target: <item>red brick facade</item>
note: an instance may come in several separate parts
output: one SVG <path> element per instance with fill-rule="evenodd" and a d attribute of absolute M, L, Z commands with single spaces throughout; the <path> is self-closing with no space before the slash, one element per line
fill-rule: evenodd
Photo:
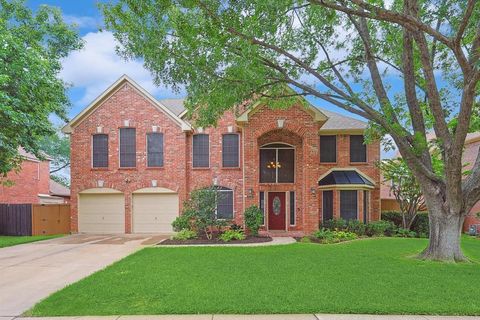
<path fill-rule="evenodd" d="M 16 204 L 25 203 L 40 203 L 39 194 L 49 195 L 49 182 L 50 178 L 49 169 L 49 161 L 41 161 L 30 159 L 27 160 L 23 161 L 18 172 L 13 171 L 8 174 L 5 180 L 10 181 L 13 185 L 3 185 L 0 182 L 0 203 Z"/>
<path fill-rule="evenodd" d="M 157 186 L 172 190 L 179 194 L 180 206 L 192 190 L 214 184 L 231 189 L 234 193 L 234 223 L 243 224 L 243 210 L 252 204 L 259 205 L 259 192 L 279 191 L 283 192 L 294 191 L 296 200 L 295 213 L 295 226 L 287 223 L 286 230 L 288 234 L 312 232 L 318 228 L 321 217 L 321 192 L 318 188 L 318 178 L 332 168 L 356 168 L 375 182 L 375 188 L 370 191 L 369 214 L 371 220 L 379 219 L 380 206 L 379 191 L 380 174 L 374 163 L 380 156 L 379 142 L 368 146 L 368 163 L 350 164 L 349 159 L 349 136 L 343 132 L 337 136 L 337 164 L 320 164 L 319 149 L 319 130 L 322 123 L 314 121 L 312 115 L 301 106 L 293 106 L 286 110 L 273 110 L 262 106 L 245 122 L 238 122 L 233 112 L 227 112 L 219 121 L 215 128 L 185 130 L 177 121 L 157 106 L 131 82 L 125 81 L 120 83 L 93 108 L 71 127 L 71 188 L 72 232 L 78 231 L 78 193 L 84 190 L 98 187 L 99 181 L 103 181 L 103 186 L 123 192 L 125 196 L 125 232 L 131 233 L 132 212 L 131 207 L 132 191 L 152 186 L 152 180 L 156 180 Z M 259 146 L 274 142 L 282 142 L 295 147 L 295 182 L 283 184 L 259 184 Z M 136 168 L 126 169 L 119 168 L 119 129 L 126 126 L 136 128 Z M 164 167 L 152 169 L 146 167 L 146 134 L 152 131 L 152 126 L 156 126 L 164 135 Z M 210 153 L 210 164 L 208 168 L 192 168 L 192 136 L 198 133 L 209 133 Z M 240 137 L 239 168 L 222 168 L 222 134 L 237 133 Z M 109 140 L 108 168 L 92 169 L 92 135 L 100 132 L 108 134 Z M 363 193 L 359 191 L 359 220 L 363 213 L 361 197 Z M 277 124 L 279 119 L 285 120 L 282 128 Z M 337 208 L 334 214 L 339 215 Z"/>

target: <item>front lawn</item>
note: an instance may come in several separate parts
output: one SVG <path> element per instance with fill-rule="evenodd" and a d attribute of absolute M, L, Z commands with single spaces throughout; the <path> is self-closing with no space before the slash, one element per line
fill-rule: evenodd
<path fill-rule="evenodd" d="M 177 248 L 146 248 L 95 274 L 54 294 L 34 307 L 29 314 L 36 316 L 84 315 L 226 313 L 359 313 L 382 314 L 447 314 L 480 315 L 480 266 L 478 262 L 457 264 L 439 263 L 415 260 L 410 257 L 426 246 L 426 239 L 376 238 L 331 245 L 306 244 L 300 243 L 284 246 L 256 247 L 199 247 Z M 464 238 L 463 244 L 465 253 L 475 260 L 480 260 L 480 239 Z"/>
<path fill-rule="evenodd" d="M 0 248 L 12 246 L 26 243 L 33 242 L 50 239 L 62 236 L 63 235 L 52 235 L 46 236 L 40 235 L 42 236 L 0 236 Z"/>

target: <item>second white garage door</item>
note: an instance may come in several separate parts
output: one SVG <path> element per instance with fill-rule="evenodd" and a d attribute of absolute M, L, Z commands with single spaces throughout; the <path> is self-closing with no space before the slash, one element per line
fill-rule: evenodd
<path fill-rule="evenodd" d="M 179 205 L 178 194 L 174 193 L 140 193 L 132 195 L 133 203 L 133 233 L 169 233 L 173 232 L 171 224 L 178 215 Z"/>

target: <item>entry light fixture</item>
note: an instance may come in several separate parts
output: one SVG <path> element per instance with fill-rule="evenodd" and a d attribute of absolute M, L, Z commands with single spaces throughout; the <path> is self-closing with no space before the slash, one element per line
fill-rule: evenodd
<path fill-rule="evenodd" d="M 311 189 L 310 190 L 312 195 L 315 195 L 316 193 L 316 188 L 315 187 L 311 187 Z"/>
<path fill-rule="evenodd" d="M 254 192 L 252 188 L 249 188 L 248 191 L 248 196 L 249 198 L 253 198 L 253 196 Z"/>

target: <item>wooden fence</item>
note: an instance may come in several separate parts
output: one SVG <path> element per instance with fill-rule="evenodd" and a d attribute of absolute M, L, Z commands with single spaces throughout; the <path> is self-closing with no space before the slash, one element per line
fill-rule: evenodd
<path fill-rule="evenodd" d="M 32 234 L 32 204 L 0 204 L 0 235 L 19 236 L 27 236 Z"/>
<path fill-rule="evenodd" d="M 42 235 L 65 234 L 70 233 L 70 204 L 47 204 L 43 205 L 39 204 L 0 204 L 0 235 L 22 236 L 37 235 Z"/>

